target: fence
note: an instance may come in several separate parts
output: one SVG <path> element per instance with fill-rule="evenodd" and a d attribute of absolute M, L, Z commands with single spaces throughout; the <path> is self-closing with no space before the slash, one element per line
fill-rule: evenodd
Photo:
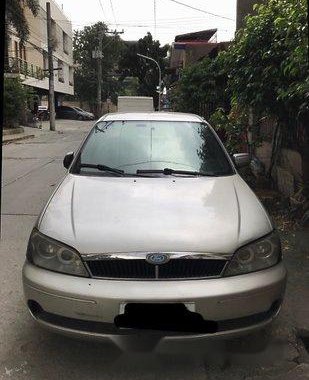
<path fill-rule="evenodd" d="M 5 66 L 5 72 L 7 73 L 18 74 L 24 75 L 26 77 L 30 77 L 35 78 L 41 80 L 48 76 L 48 73 L 46 72 L 40 67 L 36 65 L 30 63 L 19 58 L 13 57 L 8 57 L 8 60 L 6 65 Z"/>
<path fill-rule="evenodd" d="M 198 108 L 197 113 L 208 121 L 211 115 L 211 114 L 215 112 L 216 108 L 214 103 L 200 103 L 199 105 L 198 103 Z"/>

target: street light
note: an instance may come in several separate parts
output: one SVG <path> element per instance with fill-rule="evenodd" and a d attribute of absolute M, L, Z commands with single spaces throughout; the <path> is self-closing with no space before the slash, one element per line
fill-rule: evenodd
<path fill-rule="evenodd" d="M 161 69 L 158 62 L 154 59 L 150 57 L 146 56 L 142 54 L 137 53 L 138 56 L 151 61 L 155 63 L 157 65 L 159 72 L 159 81 L 158 92 L 159 96 L 158 107 L 158 111 L 162 110 L 161 109 L 161 78 L 162 74 L 161 73 Z"/>

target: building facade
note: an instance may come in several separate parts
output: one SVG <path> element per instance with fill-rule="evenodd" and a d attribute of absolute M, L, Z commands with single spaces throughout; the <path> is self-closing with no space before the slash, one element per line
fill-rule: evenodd
<path fill-rule="evenodd" d="M 37 16 L 35 18 L 29 9 L 25 7 L 25 14 L 29 27 L 30 34 L 26 43 L 22 47 L 16 32 L 11 25 L 8 30 L 8 47 L 5 71 L 6 75 L 19 75 L 23 81 L 24 85 L 32 87 L 42 104 L 47 101 L 48 90 L 49 86 L 48 73 L 48 60 L 46 0 L 39 0 L 40 8 Z M 72 26 L 71 22 L 54 0 L 50 0 L 52 23 L 52 29 L 53 59 L 54 73 L 55 93 L 56 105 L 60 105 L 64 95 L 74 95 L 74 80 L 72 30 Z"/>
<path fill-rule="evenodd" d="M 184 68 L 193 64 L 207 57 L 212 58 L 216 57 L 221 50 L 225 50 L 228 46 L 230 42 L 217 42 L 217 29 L 211 29 L 207 30 L 179 35 L 176 36 L 171 48 L 170 65 L 171 83 L 178 81 L 181 76 L 181 73 Z"/>
<path fill-rule="evenodd" d="M 262 0 L 237 0 L 236 22 L 236 30 L 237 30 L 243 27 L 245 18 L 247 15 L 254 14 L 254 12 L 253 8 L 255 4 L 260 4 L 264 1 Z"/>

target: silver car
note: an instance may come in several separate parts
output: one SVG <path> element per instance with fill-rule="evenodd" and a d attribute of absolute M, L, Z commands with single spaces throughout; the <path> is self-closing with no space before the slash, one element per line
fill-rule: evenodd
<path fill-rule="evenodd" d="M 74 336 L 100 338 L 117 342 L 125 336 L 156 333 L 163 342 L 180 339 L 184 340 L 234 336 L 251 332 L 268 325 L 279 312 L 285 291 L 286 271 L 282 262 L 279 237 L 267 213 L 257 198 L 237 172 L 236 167 L 247 163 L 247 154 L 228 155 L 216 134 L 206 121 L 197 115 L 158 112 L 154 113 L 118 113 L 106 115 L 99 119 L 77 151 L 64 156 L 64 166 L 69 170 L 42 211 L 30 236 L 23 272 L 23 280 L 25 299 L 31 314 L 39 324 L 54 331 Z"/>

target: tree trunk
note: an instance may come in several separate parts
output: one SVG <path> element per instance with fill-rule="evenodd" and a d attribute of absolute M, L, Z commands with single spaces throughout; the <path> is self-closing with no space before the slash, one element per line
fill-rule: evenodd
<path fill-rule="evenodd" d="M 281 149 L 282 143 L 282 125 L 281 120 L 278 120 L 276 126 L 273 136 L 272 142 L 272 146 L 271 159 L 270 166 L 267 175 L 268 179 L 272 181 L 273 182 L 272 176 L 272 172 L 277 163 Z"/>

